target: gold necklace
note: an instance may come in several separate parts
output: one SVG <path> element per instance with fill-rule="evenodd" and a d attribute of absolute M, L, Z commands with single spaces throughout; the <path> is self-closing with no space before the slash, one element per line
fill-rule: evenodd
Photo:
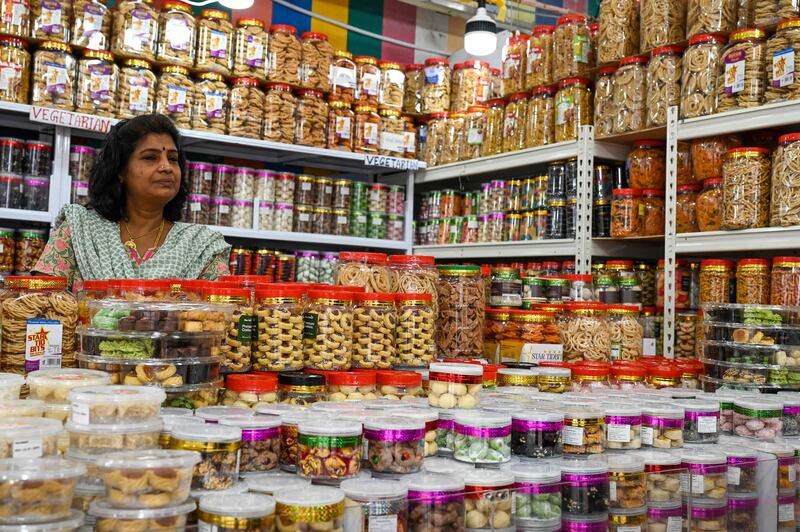
<path fill-rule="evenodd" d="M 132 249 L 136 250 L 138 255 L 138 248 L 135 240 L 139 239 L 152 233 L 158 231 L 158 235 L 156 241 L 156 245 L 160 237 L 164 227 L 164 220 L 162 219 L 159 227 L 136 237 L 133 236 L 126 222 L 122 222 L 128 234 L 129 239 L 123 243 L 128 249 Z"/>

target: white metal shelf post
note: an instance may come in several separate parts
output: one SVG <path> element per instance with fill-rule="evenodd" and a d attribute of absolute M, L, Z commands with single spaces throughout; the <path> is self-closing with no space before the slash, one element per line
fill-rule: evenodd
<path fill-rule="evenodd" d="M 406 254 L 413 254 L 414 234 L 413 223 L 414 213 L 414 188 L 416 176 L 416 172 L 412 170 L 406 171 L 406 179 L 405 194 L 406 200 L 405 207 L 404 230 L 404 240 L 406 243 Z"/>
<path fill-rule="evenodd" d="M 675 276 L 676 266 L 676 202 L 677 180 L 678 124 L 678 106 L 673 106 L 668 109 L 667 118 L 668 122 L 666 148 L 667 152 L 665 204 L 664 264 L 663 352 L 663 356 L 667 358 L 674 358 L 675 316 L 676 292 Z"/>
<path fill-rule="evenodd" d="M 576 274 L 591 274 L 592 232 L 592 189 L 594 158 L 594 126 L 581 126 L 579 130 L 577 172 L 577 203 L 575 225 L 576 252 L 575 261 Z"/>
<path fill-rule="evenodd" d="M 71 196 L 72 176 L 69 175 L 69 168 L 71 141 L 70 129 L 66 127 L 55 126 L 52 175 L 50 182 L 49 211 L 53 222 L 63 206 L 69 204 L 71 200 Z"/>

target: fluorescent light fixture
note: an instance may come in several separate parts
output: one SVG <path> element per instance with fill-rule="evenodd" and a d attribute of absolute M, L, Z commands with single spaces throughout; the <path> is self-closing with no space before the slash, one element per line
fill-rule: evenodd
<path fill-rule="evenodd" d="M 475 56 L 485 56 L 494 53 L 497 47 L 496 24 L 492 18 L 487 14 L 485 6 L 485 0 L 479 0 L 476 14 L 466 22 L 464 42 L 465 51 L 469 54 Z"/>

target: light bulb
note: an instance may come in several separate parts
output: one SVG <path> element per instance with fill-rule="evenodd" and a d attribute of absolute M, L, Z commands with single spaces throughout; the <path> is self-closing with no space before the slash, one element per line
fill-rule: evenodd
<path fill-rule="evenodd" d="M 496 24 L 486 12 L 485 7 L 479 7 L 475 15 L 467 21 L 464 40 L 465 51 L 469 54 L 475 56 L 485 56 L 493 53 L 497 48 Z"/>
<path fill-rule="evenodd" d="M 230 9 L 237 10 L 241 10 L 249 8 L 254 5 L 254 0 L 218 0 L 220 4 Z"/>

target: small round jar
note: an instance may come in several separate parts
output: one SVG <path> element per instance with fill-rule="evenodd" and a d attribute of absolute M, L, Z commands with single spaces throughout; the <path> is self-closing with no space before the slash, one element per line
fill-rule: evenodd
<path fill-rule="evenodd" d="M 439 456 L 452 456 L 454 451 L 455 435 L 455 411 L 449 410 L 439 410 L 439 416 L 437 424 L 437 436 L 436 440 Z"/>
<path fill-rule="evenodd" d="M 598 516 L 603 515 L 608 511 L 610 494 L 609 485 L 608 466 L 603 462 L 592 460 L 566 460 L 560 464 L 561 470 L 562 515 Z"/>
<path fill-rule="evenodd" d="M 173 427 L 169 444 L 169 449 L 188 450 L 200 450 L 201 460 L 195 469 L 191 485 L 192 489 L 221 490 L 229 488 L 236 482 L 239 472 L 239 459 L 242 436 L 242 432 L 240 428 L 209 424 L 200 425 L 180 425 Z"/>
<path fill-rule="evenodd" d="M 614 508 L 609 511 L 608 520 L 608 532 L 625 532 L 629 530 L 644 530 L 648 525 L 647 508 L 644 506 L 634 508 Z"/>
<path fill-rule="evenodd" d="M 325 379 L 323 375 L 295 372 L 284 372 L 278 374 L 278 402 L 286 404 L 305 406 L 318 401 L 324 400 L 326 392 Z"/>
<path fill-rule="evenodd" d="M 277 402 L 277 376 L 270 374 L 231 374 L 226 377 L 226 383 L 224 395 L 222 399 L 222 404 L 226 406 L 232 406 L 245 407 L 254 409 L 261 404 L 272 404 Z"/>
<path fill-rule="evenodd" d="M 482 385 L 483 368 L 478 365 L 468 364 L 442 363 L 435 363 L 430 365 L 429 384 L 429 392 L 428 399 L 430 406 L 445 409 L 454 408 L 469 409 L 478 407 L 480 403 L 480 396 Z"/>
<path fill-rule="evenodd" d="M 157 420 L 159 407 L 166 397 L 162 389 L 137 386 L 104 385 L 83 387 L 70 391 L 69 400 L 72 406 L 72 422 L 81 425 L 116 425 L 135 424 Z"/>
<path fill-rule="evenodd" d="M 198 502 L 197 518 L 199 528 L 223 532 L 238 530 L 252 530 L 269 531 L 275 529 L 275 510 L 276 504 L 274 499 L 266 495 L 254 493 L 227 493 L 203 495 Z"/>
<path fill-rule="evenodd" d="M 718 402 L 714 401 L 696 400 L 685 400 L 675 401 L 674 404 L 685 409 L 684 426 L 684 440 L 688 443 L 716 443 L 718 438 L 719 432 L 720 407 Z"/>
<path fill-rule="evenodd" d="M 212 165 L 203 163 L 189 162 L 188 165 L 190 188 L 192 194 L 201 194 L 210 196 L 212 193 L 212 186 L 213 176 Z"/>
<path fill-rule="evenodd" d="M 454 458 L 459 461 L 482 464 L 497 464 L 509 461 L 511 454 L 511 416 L 499 414 L 491 414 L 483 412 L 479 415 L 471 413 L 457 413 L 455 417 L 455 427 Z"/>
<path fill-rule="evenodd" d="M 515 482 L 514 486 L 515 498 L 515 521 L 517 525 L 527 530 L 550 530 L 549 525 L 561 526 L 561 474 L 558 467 L 546 464 L 522 464 L 509 467 L 509 472 L 514 474 Z"/>
<path fill-rule="evenodd" d="M 422 396 L 421 380 L 421 376 L 417 373 L 409 371 L 380 371 L 376 373 L 377 393 L 378 397 L 390 400 L 410 400 Z"/>
<path fill-rule="evenodd" d="M 683 447 L 684 437 L 684 422 L 685 412 L 683 408 L 671 405 L 655 406 L 648 405 L 642 409 L 642 425 L 641 436 L 643 445 L 663 449 L 678 448 Z"/>
<path fill-rule="evenodd" d="M 391 477 L 415 473 L 421 470 L 424 456 L 425 434 L 425 425 L 423 421 L 399 417 L 380 417 L 367 420 L 364 424 L 364 437 L 367 442 L 367 461 L 374 476 L 382 477 L 386 476 Z"/>
<path fill-rule="evenodd" d="M 628 188 L 618 188 L 613 190 L 612 194 L 611 211 L 611 224 L 610 235 L 614 238 L 623 238 L 641 236 L 643 231 L 644 215 L 644 206 L 642 202 L 642 193 L 640 189 Z"/>
<path fill-rule="evenodd" d="M 555 412 L 535 411 L 523 411 L 512 414 L 512 430 L 511 449 L 514 455 L 525 456 L 531 458 L 546 458 L 561 455 L 561 434 L 563 422 L 563 415 Z"/>
<path fill-rule="evenodd" d="M 608 383 L 610 367 L 606 364 L 590 365 L 576 364 L 572 368 L 572 386 L 571 391 L 578 393 L 588 393 L 601 392 L 610 388 Z"/>
<path fill-rule="evenodd" d="M 644 470 L 647 482 L 647 504 L 653 507 L 658 507 L 675 504 L 679 505 L 682 499 L 681 488 L 681 457 L 674 454 L 658 451 L 644 451 L 636 455 L 644 461 Z"/>
<path fill-rule="evenodd" d="M 570 409 L 565 410 L 562 432 L 562 448 L 565 455 L 571 454 L 575 455 L 596 454 L 602 453 L 605 446 L 604 437 L 604 414 L 602 410 L 584 409 Z"/>
<path fill-rule="evenodd" d="M 365 479 L 358 478 L 343 481 L 339 488 L 346 494 L 344 517 L 345 529 L 352 527 L 359 530 L 378 530 L 382 527 L 404 526 L 408 518 L 407 486 L 391 480 Z"/>
<path fill-rule="evenodd" d="M 408 483 L 409 519 L 408 530 L 426 530 L 438 526 L 445 530 L 464 530 L 465 512 L 464 494 L 465 484 L 461 477 L 429 473 L 416 477 Z"/>
<path fill-rule="evenodd" d="M 301 421 L 298 427 L 298 454 L 297 458 L 298 476 L 320 482 L 336 481 L 356 476 L 360 471 L 362 444 L 362 424 L 339 421 L 335 422 Z"/>
<path fill-rule="evenodd" d="M 537 372 L 532 370 L 500 367 L 497 371 L 497 386 L 504 387 L 520 386 L 525 387 L 535 387 L 537 379 Z M 484 368 L 484 372 L 486 372 L 486 368 Z"/>
<path fill-rule="evenodd" d="M 757 471 L 759 458 L 758 451 L 745 449 L 735 449 L 731 448 L 725 450 L 727 469 L 726 475 L 728 495 L 737 494 L 751 494 L 758 492 Z"/>
<path fill-rule="evenodd" d="M 683 495 L 697 501 L 705 500 L 709 501 L 724 501 L 727 494 L 727 473 L 726 456 L 720 453 L 696 451 L 681 455 L 682 462 L 681 469 L 685 470 L 682 477 Z"/>
<path fill-rule="evenodd" d="M 761 305 L 769 304 L 770 284 L 770 259 L 749 258 L 738 260 L 736 270 L 736 303 L 740 304 Z"/>
<path fill-rule="evenodd" d="M 507 471 L 477 470 L 477 469 L 464 474 L 466 496 L 465 497 L 466 523 L 467 529 L 472 531 L 487 530 L 499 532 L 511 532 L 515 531 L 514 522 L 514 499 L 514 475 Z"/>
<path fill-rule="evenodd" d="M 280 439 L 279 428 L 281 424 L 280 419 L 274 416 L 227 416 L 219 420 L 220 425 L 235 427 L 241 429 L 241 453 L 239 461 L 239 470 L 242 475 L 265 472 L 277 468 L 280 448 Z"/>
<path fill-rule="evenodd" d="M 605 430 L 606 448 L 610 450 L 622 450 L 639 449 L 642 444 L 641 438 L 642 416 L 642 410 L 638 408 L 625 406 L 610 406 L 605 409 Z"/>
<path fill-rule="evenodd" d="M 327 401 L 354 401 L 373 400 L 377 398 L 376 391 L 376 374 L 369 372 L 358 372 L 334 371 L 325 373 L 328 393 Z"/>
<path fill-rule="evenodd" d="M 753 493 L 751 494 L 742 494 L 730 496 L 727 501 L 727 524 L 730 530 L 735 530 L 743 532 L 757 532 L 758 528 L 756 519 L 755 518 L 759 504 L 759 499 L 757 494 Z M 792 519 L 794 514 L 792 510 Z M 792 508 L 794 506 L 792 500 Z"/>
<path fill-rule="evenodd" d="M 286 490 L 280 490 L 275 493 L 277 524 L 277 530 L 344 530 L 345 494 L 340 490 L 331 487 L 321 486 L 311 486 Z"/>
<path fill-rule="evenodd" d="M 540 392 L 549 393 L 566 393 L 570 388 L 571 372 L 570 368 L 554 367 L 545 367 L 538 369 L 537 381 L 536 385 Z"/>
<path fill-rule="evenodd" d="M 794 392 L 778 392 L 778 399 L 783 402 L 783 436 L 795 436 L 800 434 L 800 400 Z"/>
<path fill-rule="evenodd" d="M 733 412 L 733 433 L 738 436 L 766 441 L 773 441 L 782 435 L 783 423 L 783 404 L 778 401 L 774 401 L 755 399 L 743 399 L 734 399 Z"/>
<path fill-rule="evenodd" d="M 609 506 L 610 510 L 623 509 L 644 508 L 646 503 L 646 476 L 644 470 L 644 462 L 642 458 L 637 456 L 624 454 L 608 454 L 603 457 L 608 467 L 609 489 Z"/>

